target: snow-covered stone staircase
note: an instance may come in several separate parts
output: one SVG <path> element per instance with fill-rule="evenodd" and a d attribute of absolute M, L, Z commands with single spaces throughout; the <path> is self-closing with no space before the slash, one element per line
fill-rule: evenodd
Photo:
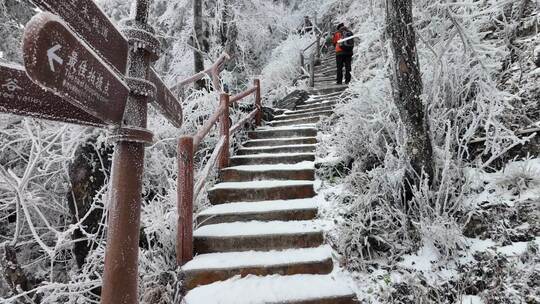
<path fill-rule="evenodd" d="M 194 232 L 194 244 L 196 255 L 193 260 L 183 266 L 188 290 L 185 300 L 187 304 L 240 303 L 355 303 L 355 296 L 346 283 L 332 275 L 334 265 L 331 248 L 324 244 L 323 224 L 317 219 L 318 204 L 314 187 L 315 177 L 314 167 L 317 130 L 316 124 L 321 117 L 331 115 L 338 92 L 322 96 L 315 96 L 292 111 L 288 111 L 249 134 L 249 139 L 231 160 L 231 166 L 221 171 L 221 182 L 208 191 L 209 199 L 214 206 L 200 213 L 197 218 L 198 227 Z"/>

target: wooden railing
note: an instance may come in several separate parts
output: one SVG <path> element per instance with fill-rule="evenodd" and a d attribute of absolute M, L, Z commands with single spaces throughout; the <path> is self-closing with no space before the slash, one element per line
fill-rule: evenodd
<path fill-rule="evenodd" d="M 226 93 L 220 93 L 219 106 L 198 131 L 192 136 L 182 136 L 178 143 L 178 168 L 177 191 L 177 205 L 178 211 L 176 255 L 178 265 L 182 265 L 189 261 L 193 258 L 193 204 L 202 191 L 213 168 L 223 169 L 229 165 L 230 138 L 245 124 L 249 121 L 255 119 L 255 124 L 260 126 L 262 115 L 260 81 L 256 79 L 252 87 L 232 97 Z M 194 181 L 194 156 L 200 144 L 209 133 L 214 125 L 219 125 L 219 139 L 213 152 L 202 171 L 198 180 Z M 255 95 L 255 109 L 233 126 L 231 124 L 229 109 L 232 104 L 251 95 Z M 182 86 L 203 78 L 206 73 L 211 77 L 215 88 L 219 81 L 219 68 L 229 56 L 222 57 L 207 71 L 199 73 L 181 82 Z"/>
<path fill-rule="evenodd" d="M 321 39 L 326 33 L 321 33 L 316 35 L 316 39 L 309 45 L 300 52 L 300 63 L 301 67 L 304 72 L 308 73 L 309 77 L 309 86 L 313 88 L 315 83 L 314 74 L 314 68 L 318 61 L 320 63 L 321 55 Z M 315 46 L 315 48 L 310 55 L 310 59 L 308 67 L 308 70 L 306 70 L 305 61 L 305 53 L 310 49 Z"/>
<path fill-rule="evenodd" d="M 227 53 L 223 53 L 215 62 L 214 64 L 207 69 L 203 71 L 199 72 L 192 76 L 188 78 L 181 81 L 170 89 L 174 91 L 179 91 L 183 98 L 183 90 L 188 84 L 193 83 L 204 78 L 207 75 L 211 80 L 214 90 L 220 93 L 224 91 L 222 87 L 219 79 L 219 75 L 220 71 L 224 68 L 225 63 L 231 58 Z"/>

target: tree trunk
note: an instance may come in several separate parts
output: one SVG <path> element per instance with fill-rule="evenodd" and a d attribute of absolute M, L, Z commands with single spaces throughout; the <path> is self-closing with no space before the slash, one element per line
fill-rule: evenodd
<path fill-rule="evenodd" d="M 204 70 L 204 58 L 202 53 L 203 51 L 203 37 L 204 33 L 203 31 L 202 8 L 202 0 L 193 0 L 194 36 L 193 42 L 194 52 L 194 67 L 195 73 L 197 73 Z M 196 89 L 201 89 L 205 88 L 205 82 L 202 78 L 201 80 L 197 81 L 195 85 Z"/>
<path fill-rule="evenodd" d="M 221 16 L 222 21 L 220 27 L 220 33 L 221 43 L 223 47 L 225 52 L 230 56 L 231 60 L 229 60 L 225 66 L 227 70 L 233 70 L 236 66 L 236 60 L 237 40 L 238 32 L 236 22 L 232 22 L 235 18 L 233 10 L 231 8 L 232 5 L 230 0 L 224 0 L 223 3 L 222 18 Z"/>
<path fill-rule="evenodd" d="M 95 139 L 91 139 L 77 148 L 73 162 L 69 166 L 69 175 L 72 187 L 70 192 L 67 197 L 73 225 L 76 223 L 89 212 L 89 216 L 81 223 L 87 233 L 94 234 L 98 232 L 103 213 L 102 207 L 91 210 L 98 191 L 105 185 L 110 169 L 111 164 L 110 157 L 112 153 L 112 147 L 95 147 Z M 75 240 L 79 240 L 74 243 L 73 250 L 77 264 L 80 269 L 84 264 L 87 256 L 92 246 L 91 242 L 84 240 L 86 236 L 81 229 L 76 229 L 71 237 Z"/>
<path fill-rule="evenodd" d="M 18 294 L 22 291 L 31 291 L 34 287 L 31 281 L 18 262 L 15 248 L 6 242 L 0 244 L 0 272 L 14 294 Z M 41 296 L 34 294 L 29 294 L 28 297 L 29 301 L 23 298 L 16 303 L 41 303 Z"/>
<path fill-rule="evenodd" d="M 418 59 L 412 12 L 412 0 L 387 0 L 387 30 L 391 39 L 394 61 L 394 70 L 393 89 L 394 101 L 399 111 L 400 117 L 407 133 L 406 146 L 406 152 L 411 166 L 406 175 L 405 187 L 410 187 L 418 183 L 423 173 L 432 182 L 434 173 L 433 164 L 433 154 L 429 131 L 429 126 L 425 115 L 421 97 L 423 88 Z M 406 198 L 411 198 L 409 193 Z"/>

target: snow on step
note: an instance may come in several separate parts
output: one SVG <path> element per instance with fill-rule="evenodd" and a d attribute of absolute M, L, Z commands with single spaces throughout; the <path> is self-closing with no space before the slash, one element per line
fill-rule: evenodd
<path fill-rule="evenodd" d="M 201 227 L 194 231 L 193 236 L 197 238 L 217 237 L 219 238 L 243 236 L 254 236 L 277 235 L 299 234 L 319 232 L 323 230 L 323 224 L 317 221 L 275 221 L 265 222 L 253 221 L 251 222 L 239 222 L 215 224 Z"/>
<path fill-rule="evenodd" d="M 203 211 L 198 215 L 202 216 L 209 216 L 221 214 L 234 214 L 245 213 L 266 212 L 287 210 L 313 209 L 318 207 L 318 202 L 314 199 L 295 199 L 291 200 L 278 200 L 272 201 L 250 202 L 244 202 L 224 204 L 214 206 Z"/>
<path fill-rule="evenodd" d="M 292 115 L 307 114 L 313 112 L 330 111 L 334 110 L 332 106 L 317 106 L 319 107 L 314 107 L 307 109 L 303 109 L 291 110 L 284 113 L 287 115 Z"/>
<path fill-rule="evenodd" d="M 280 115 L 274 116 L 274 121 L 290 120 L 293 119 L 300 117 L 306 117 L 315 116 L 321 113 L 328 112 L 330 111 L 326 110 L 320 111 L 316 109 L 314 110 L 310 110 L 306 112 L 296 113 L 286 113 L 282 115 Z M 302 129 L 306 128 L 317 129 L 316 124 L 312 123 L 310 124 L 306 124 L 290 126 L 274 127 L 270 128 L 273 130 L 282 129 L 287 129 L 291 130 L 296 129 Z"/>
<path fill-rule="evenodd" d="M 315 153 L 259 153 L 259 154 L 239 155 L 231 157 L 232 158 L 242 159 L 249 158 L 249 159 L 256 158 L 278 157 L 284 157 L 305 156 L 315 156 Z"/>
<path fill-rule="evenodd" d="M 322 101 L 312 102 L 299 105 L 296 106 L 296 109 L 299 110 L 307 110 L 317 108 L 319 107 L 332 106 L 336 104 L 337 104 L 338 100 L 324 100 Z"/>
<path fill-rule="evenodd" d="M 213 188 L 209 190 L 224 189 L 258 189 L 278 187 L 295 186 L 314 186 L 314 181 L 291 180 L 287 180 L 283 181 L 279 180 L 268 180 L 266 181 L 260 181 L 238 182 L 229 182 L 216 184 Z"/>
<path fill-rule="evenodd" d="M 212 268 L 217 269 L 232 268 L 250 266 L 265 266 L 291 264 L 322 261 L 331 258 L 331 248 L 327 245 L 314 248 L 290 249 L 279 251 L 254 251 L 204 254 L 197 256 L 181 268 L 185 271 L 190 271 L 208 269 Z"/>
<path fill-rule="evenodd" d="M 252 146 L 256 146 L 260 147 L 263 146 L 268 147 L 276 145 L 293 144 L 313 144 L 317 143 L 317 138 L 313 136 L 301 136 L 299 137 L 277 137 L 273 138 L 253 139 L 249 139 L 248 141 L 244 142 L 243 147 Z"/>
<path fill-rule="evenodd" d="M 292 164 L 270 164 L 252 165 L 248 165 L 228 167 L 227 169 L 230 169 L 242 171 L 264 171 L 287 170 L 309 170 L 315 168 L 315 163 L 310 161 L 305 161 L 300 163 Z"/>
<path fill-rule="evenodd" d="M 271 149 L 290 148 L 316 148 L 317 146 L 317 144 L 296 144 L 298 145 L 292 144 L 294 145 L 288 145 L 268 146 L 248 147 L 242 147 L 243 150 L 253 150 L 257 151 L 258 150 Z"/>
<path fill-rule="evenodd" d="M 283 141 L 294 140 L 298 140 L 311 139 L 315 137 L 307 136 L 305 137 L 283 137 L 268 139 L 251 139 L 247 141 L 252 142 L 260 142 L 277 141 Z"/>
<path fill-rule="evenodd" d="M 272 121 L 268 123 L 268 126 L 298 126 L 309 123 L 314 124 L 318 123 L 320 121 L 321 117 L 316 116 L 314 117 L 294 118 L 293 119 L 281 120 Z"/>
<path fill-rule="evenodd" d="M 309 129 L 314 130 L 318 130 L 315 123 L 309 123 L 307 124 L 294 125 L 286 126 L 266 127 L 260 127 L 255 130 L 256 132 L 259 131 L 281 131 L 296 130 L 300 129 L 303 130 L 307 130 Z M 280 115 L 275 117 L 286 117 L 289 115 Z"/>
<path fill-rule="evenodd" d="M 187 304 L 249 304 L 302 302 L 314 301 L 318 299 L 333 298 L 354 297 L 353 293 L 346 283 L 329 275 L 302 275 L 284 276 L 274 275 L 264 277 L 250 276 L 243 278 L 236 278 L 199 287 L 192 290 L 185 297 Z"/>

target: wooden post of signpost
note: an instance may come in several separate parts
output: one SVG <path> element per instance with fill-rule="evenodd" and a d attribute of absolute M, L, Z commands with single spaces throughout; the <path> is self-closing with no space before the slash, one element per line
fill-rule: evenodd
<path fill-rule="evenodd" d="M 35 16 L 26 26 L 23 41 L 25 70 L 19 67 L 0 65 L 0 94 L 0 111 L 67 122 L 102 127 L 109 126 L 113 131 L 110 137 L 116 144 L 113 159 L 110 193 L 106 251 L 101 298 L 102 304 L 138 303 L 138 252 L 140 229 L 140 215 L 145 145 L 152 143 L 153 135 L 147 128 L 147 102 L 152 101 L 157 109 L 177 128 L 182 124 L 182 106 L 154 70 L 150 68 L 150 62 L 158 59 L 159 41 L 153 36 L 153 29 L 147 24 L 150 0 L 137 0 L 135 18 L 121 33 L 93 0 L 30 0 L 44 11 Z"/>
<path fill-rule="evenodd" d="M 108 219 L 107 242 L 101 300 L 101 304 L 138 303 L 138 261 L 140 226 L 140 217 L 145 148 L 145 143 L 126 133 L 124 136 L 120 135 L 116 143 L 113 157 L 110 198 Z M 147 121 L 147 104 L 149 97 L 132 90 L 128 98 L 122 128 L 129 129 L 146 129 Z M 142 83 L 141 80 L 147 79 L 151 60 L 156 58 L 146 48 L 139 48 L 135 39 L 131 40 L 130 46 L 128 70 L 128 77 L 135 83 Z M 149 0 L 137 0 L 133 32 L 141 28 L 148 29 L 148 10 Z"/>
<path fill-rule="evenodd" d="M 222 115 L 220 119 L 220 136 L 224 138 L 224 143 L 219 157 L 219 161 L 218 168 L 221 169 L 228 167 L 230 158 L 229 151 L 229 145 L 230 117 L 229 106 L 230 102 L 230 98 L 229 94 L 224 93 L 220 95 L 220 106 L 223 107 L 223 111 Z"/>
<path fill-rule="evenodd" d="M 257 112 L 255 118 L 255 122 L 256 126 L 260 126 L 262 121 L 262 110 L 261 91 L 261 87 L 260 80 L 255 78 L 254 83 L 254 84 L 256 88 L 255 97 L 255 106 L 257 110 Z"/>
<path fill-rule="evenodd" d="M 178 144 L 178 166 L 177 189 L 177 208 L 178 212 L 177 219 L 177 232 L 176 253 L 177 265 L 182 266 L 193 258 L 193 238 L 192 234 L 193 228 L 193 213 L 194 179 L 194 141 L 192 136 L 184 136 L 179 139 Z"/>

